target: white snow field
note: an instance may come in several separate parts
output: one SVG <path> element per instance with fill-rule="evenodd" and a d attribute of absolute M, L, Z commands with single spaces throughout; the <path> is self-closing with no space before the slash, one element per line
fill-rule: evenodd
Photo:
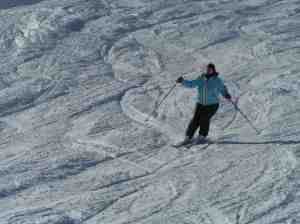
<path fill-rule="evenodd" d="M 300 0 L 75 0 L 13 1 L 1 0 L 0 9 L 0 224 L 300 224 L 300 218 L 300 29 Z M 190 149 L 176 149 L 171 145 L 183 138 L 185 129 L 193 114 L 196 92 L 180 87 L 176 88 L 161 107 L 151 115 L 149 122 L 144 121 L 182 73 L 188 78 L 196 78 L 204 69 L 207 62 L 214 62 L 239 106 L 260 131 L 258 136 L 231 104 L 222 99 L 220 109 L 212 122 L 210 139 L 214 140 L 214 144 L 195 146 Z"/>

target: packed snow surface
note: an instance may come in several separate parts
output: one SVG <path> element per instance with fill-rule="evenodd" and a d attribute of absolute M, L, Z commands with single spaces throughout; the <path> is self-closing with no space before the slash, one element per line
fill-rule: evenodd
<path fill-rule="evenodd" d="M 0 224 L 211 224 L 300 224 L 300 91 L 300 0 L 55 0 L 54 0 L 1 0 L 0 7 L 0 176 Z M 229 102 L 222 100 L 220 109 L 212 122 L 210 138 L 214 144 L 193 147 L 189 150 L 173 148 L 172 144 L 184 137 L 184 131 L 193 114 L 196 92 L 178 86 L 158 109 L 153 112 L 163 97 L 173 85 L 177 77 L 185 73 L 185 78 L 197 78 L 208 62 L 214 62 L 232 94 L 238 101 L 238 105 L 260 131 L 259 136 Z"/>

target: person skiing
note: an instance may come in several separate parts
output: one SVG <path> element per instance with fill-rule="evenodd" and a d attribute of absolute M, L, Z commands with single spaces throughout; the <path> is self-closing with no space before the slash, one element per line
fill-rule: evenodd
<path fill-rule="evenodd" d="M 191 88 L 198 88 L 198 94 L 196 106 L 193 118 L 190 122 L 186 131 L 186 136 L 181 145 L 192 143 L 192 140 L 196 131 L 199 127 L 199 134 L 195 141 L 197 145 L 198 144 L 204 143 L 209 133 L 210 123 L 211 118 L 215 115 L 219 107 L 219 95 L 222 95 L 226 100 L 231 100 L 231 96 L 229 93 L 227 88 L 224 84 L 218 73 L 214 64 L 211 63 L 207 65 L 207 71 L 196 79 L 192 80 L 185 80 L 182 76 L 177 79 L 176 83 L 181 83 L 184 87 Z"/>

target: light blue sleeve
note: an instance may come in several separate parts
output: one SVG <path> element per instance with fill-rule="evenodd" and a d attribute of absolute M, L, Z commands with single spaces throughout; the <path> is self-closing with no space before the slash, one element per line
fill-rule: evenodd
<path fill-rule="evenodd" d="M 183 86 L 188 88 L 192 88 L 199 87 L 202 85 L 202 81 L 200 79 L 197 79 L 193 80 L 184 80 L 182 83 Z"/>
<path fill-rule="evenodd" d="M 229 94 L 228 90 L 224 83 L 224 82 L 220 77 L 219 79 L 218 88 L 222 96 L 224 97 Z"/>

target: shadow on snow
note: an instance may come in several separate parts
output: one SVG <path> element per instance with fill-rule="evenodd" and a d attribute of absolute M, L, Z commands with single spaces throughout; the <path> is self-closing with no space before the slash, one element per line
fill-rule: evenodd
<path fill-rule="evenodd" d="M 295 145 L 300 144 L 300 140 L 298 141 L 289 140 L 289 141 L 280 140 L 276 140 L 274 141 L 217 141 L 213 142 L 216 144 L 225 145 L 270 145 L 274 144 L 283 145 Z"/>

